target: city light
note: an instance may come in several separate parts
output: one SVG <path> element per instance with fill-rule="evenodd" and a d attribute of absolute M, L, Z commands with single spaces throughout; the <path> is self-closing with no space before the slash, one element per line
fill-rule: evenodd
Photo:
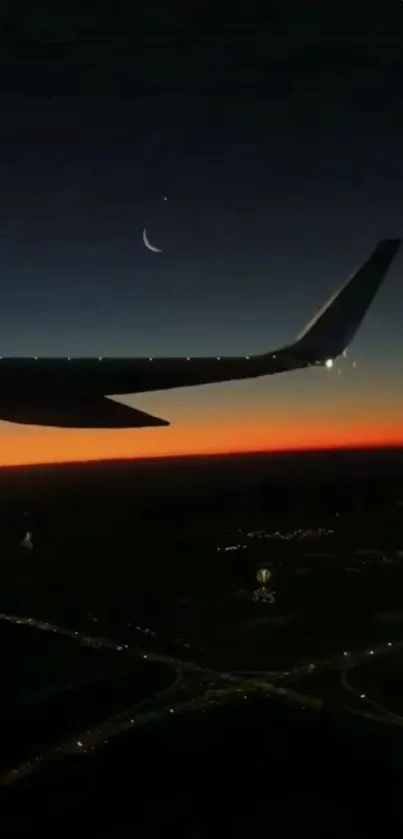
<path fill-rule="evenodd" d="M 250 695 L 242 693 L 246 686 L 251 691 L 251 683 L 245 681 L 244 674 L 215 672 L 193 662 L 188 663 L 162 652 L 145 653 L 134 645 L 118 645 L 113 639 L 103 638 L 91 638 L 76 630 L 58 626 L 33 618 L 9 615 L 0 613 L 0 619 L 13 623 L 27 625 L 34 629 L 57 633 L 68 636 L 82 644 L 92 641 L 95 646 L 116 650 L 128 649 L 140 659 L 150 659 L 150 661 L 164 661 L 177 669 L 183 675 L 188 669 L 192 679 L 198 670 L 201 677 L 200 686 L 201 694 L 188 702 L 157 708 L 144 714 L 133 706 L 124 713 L 120 713 L 103 725 L 86 731 L 85 737 L 86 743 L 75 739 L 76 734 L 69 742 L 62 741 L 47 752 L 36 756 L 16 769 L 8 771 L 0 782 L 3 783 L 5 777 L 14 779 L 35 771 L 38 764 L 58 754 L 78 748 L 85 754 L 108 740 L 129 725 L 140 725 L 169 713 L 174 714 L 183 710 L 205 710 L 200 704 L 208 705 L 219 703 L 222 696 L 227 696 L 234 692 L 240 693 L 246 701 Z M 304 694 L 274 684 L 287 675 L 298 677 L 312 671 L 328 667 L 332 661 L 339 670 L 343 685 L 358 698 L 372 702 L 364 692 L 360 694 L 348 684 L 345 677 L 349 668 L 357 664 L 367 655 L 377 655 L 377 659 L 394 645 L 396 651 L 403 647 L 403 641 L 383 642 L 374 649 L 364 649 L 351 652 L 344 650 L 315 663 L 303 663 L 288 671 L 260 671 L 252 674 L 255 682 L 254 687 L 264 691 L 267 698 L 276 695 L 293 701 L 297 698 L 302 708 L 311 707 L 318 710 L 320 700 L 313 700 Z M 144 626 L 136 629 L 145 634 L 156 635 L 153 631 Z M 403 717 L 394 715 L 395 723 L 402 726 Z M 348 664 L 343 665 L 340 655 L 351 658 Z M 209 676 L 209 689 L 206 694 L 205 674 Z M 376 720 L 383 710 L 378 704 L 378 716 L 373 715 Z M 136 718 L 128 718 L 130 713 L 136 713 Z M 366 714 L 366 709 L 362 708 L 361 715 Z M 172 696 L 169 702 L 176 702 Z M 348 703 L 344 710 L 349 711 Z M 384 709 L 384 717 L 388 712 Z"/>

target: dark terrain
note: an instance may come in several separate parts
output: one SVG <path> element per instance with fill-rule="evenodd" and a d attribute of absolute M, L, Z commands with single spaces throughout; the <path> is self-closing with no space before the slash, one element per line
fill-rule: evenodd
<path fill-rule="evenodd" d="M 175 669 L 130 658 L 132 648 L 224 672 L 283 670 L 367 647 L 403 639 L 403 457 L 402 451 L 348 452 L 82 465 L 8 470 L 0 472 L 1 526 L 0 612 L 14 621 L 0 624 L 3 649 L 2 732 L 2 767 L 7 770 L 138 702 L 151 708 L 174 679 Z M 372 817 L 388 805 L 394 819 L 402 770 L 400 757 L 401 728 L 347 712 L 339 676 L 325 673 L 294 687 L 324 701 L 322 711 L 252 693 L 226 696 L 205 707 L 183 712 L 173 696 L 171 713 L 75 755 L 62 756 L 2 790 L 8 831 L 27 831 L 32 824 L 56 824 L 61 815 L 69 827 L 86 818 L 100 835 L 155 835 L 168 827 L 185 836 L 258 834 L 264 810 L 268 826 L 287 833 L 296 828 L 328 833 L 329 813 L 333 832 L 341 833 L 347 819 L 355 832 L 366 829 L 370 799 Z M 369 695 L 373 676 L 385 681 L 384 691 L 373 686 L 374 699 L 382 694 L 398 712 L 403 703 L 398 655 L 354 668 L 350 680 L 365 678 Z M 83 637 L 114 639 L 122 654 L 89 648 L 77 642 Z M 61 628 L 69 637 L 15 624 L 17 616 Z M 200 697 L 211 688 L 191 677 L 186 696 Z M 265 586 L 255 579 L 260 567 L 271 572 Z M 33 550 L 19 546 L 27 530 L 32 533 Z M 255 592 L 273 592 L 273 601 L 265 602 Z"/>

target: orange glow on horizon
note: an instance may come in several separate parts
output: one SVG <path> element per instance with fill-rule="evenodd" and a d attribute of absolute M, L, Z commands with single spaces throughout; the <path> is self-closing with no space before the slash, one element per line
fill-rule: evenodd
<path fill-rule="evenodd" d="M 156 429 L 144 429 L 117 431 L 97 431 L 34 429 L 8 426 L 4 433 L 0 433 L 0 467 L 128 459 L 136 459 L 240 453 L 294 451 L 348 448 L 398 447 L 403 445 L 403 432 L 401 424 L 374 423 L 363 426 L 353 425 L 347 427 L 333 426 L 327 422 L 269 423 L 247 421 L 210 426 L 196 425 Z"/>

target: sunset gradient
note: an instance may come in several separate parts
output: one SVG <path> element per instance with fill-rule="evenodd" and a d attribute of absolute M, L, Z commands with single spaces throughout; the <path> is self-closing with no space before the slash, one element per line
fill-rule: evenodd
<path fill-rule="evenodd" d="M 103 431 L 46 429 L 5 424 L 0 425 L 0 466 L 81 461 L 221 453 L 403 445 L 403 400 L 399 397 L 376 399 L 363 386 L 364 379 L 345 368 L 339 377 L 323 370 L 316 370 L 280 377 L 264 379 L 259 385 L 247 383 L 206 387 L 125 399 L 127 403 L 169 419 L 173 424 L 168 428 Z M 351 384 L 361 384 L 361 391 L 351 392 Z M 267 397 L 267 407 L 262 406 L 264 390 Z M 323 401 L 317 399 L 321 389 Z M 345 391 L 341 382 L 344 373 Z"/>
<path fill-rule="evenodd" d="M 177 432 L 165 440 L 156 438 L 156 432 L 143 432 L 136 441 L 135 432 L 77 432 L 54 434 L 50 432 L 36 435 L 27 434 L 23 436 L 10 434 L 1 453 L 1 466 L 27 465 L 113 459 L 125 459 L 179 455 L 291 450 L 398 446 L 403 445 L 402 428 L 375 426 L 362 431 L 359 427 L 342 430 L 333 428 L 301 429 L 299 439 L 293 428 L 286 427 L 270 429 L 273 436 L 271 444 L 267 444 L 267 427 L 252 424 L 225 428 L 218 431 L 213 428 L 209 430 L 196 427 L 183 433 Z"/>

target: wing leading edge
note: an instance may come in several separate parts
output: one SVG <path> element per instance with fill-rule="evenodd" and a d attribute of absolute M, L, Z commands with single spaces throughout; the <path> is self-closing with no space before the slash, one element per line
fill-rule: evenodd
<path fill-rule="evenodd" d="M 319 312 L 298 337 L 295 346 L 314 356 L 317 360 L 331 358 L 335 358 L 343 353 L 353 340 L 400 247 L 401 240 L 396 238 L 381 241 L 371 255 Z"/>

